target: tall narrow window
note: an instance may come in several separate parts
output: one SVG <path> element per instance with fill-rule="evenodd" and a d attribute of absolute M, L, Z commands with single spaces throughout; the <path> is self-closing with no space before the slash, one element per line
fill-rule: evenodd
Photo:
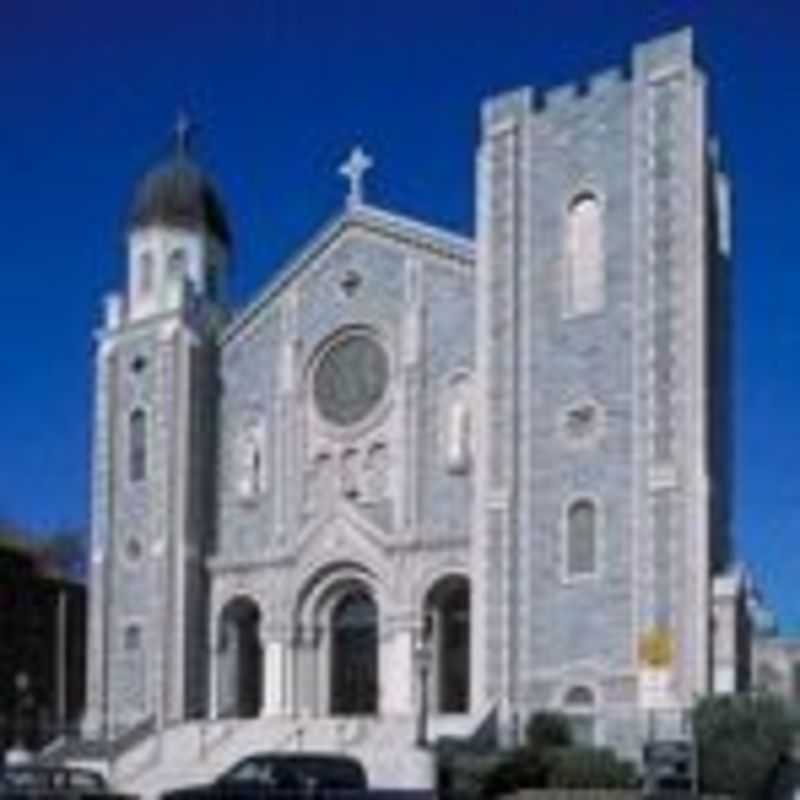
<path fill-rule="evenodd" d="M 136 624 L 132 624 L 125 627 L 124 634 L 124 650 L 128 652 L 140 651 L 142 643 L 142 634 L 140 626 Z"/>
<path fill-rule="evenodd" d="M 129 468 L 131 481 L 136 482 L 145 480 L 147 469 L 147 422 L 145 410 L 137 409 L 131 413 L 129 423 Z"/>
<path fill-rule="evenodd" d="M 602 209 L 596 195 L 587 192 L 579 194 L 569 205 L 566 250 L 566 263 L 564 272 L 565 284 L 565 310 L 567 314 L 576 315 L 588 313 L 599 310 L 604 304 L 605 287 L 604 282 Z"/>
<path fill-rule="evenodd" d="M 138 295 L 142 297 L 148 296 L 151 292 L 153 288 L 154 276 L 154 260 L 151 252 L 144 252 L 139 260 L 138 279 Z"/>
<path fill-rule="evenodd" d="M 567 514 L 566 568 L 568 577 L 578 577 L 594 573 L 596 568 L 597 511 L 594 503 L 587 499 L 581 499 L 572 503 L 569 508 Z"/>
<path fill-rule="evenodd" d="M 182 248 L 176 248 L 171 251 L 168 260 L 168 275 L 171 280 L 179 281 L 185 277 L 187 268 L 188 258 L 186 251 Z"/>

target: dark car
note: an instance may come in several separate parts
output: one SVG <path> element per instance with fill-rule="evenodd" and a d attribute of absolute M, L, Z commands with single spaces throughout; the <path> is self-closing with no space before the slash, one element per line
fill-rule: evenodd
<path fill-rule="evenodd" d="M 89 797 L 93 798 L 114 796 L 102 775 L 89 769 L 65 767 L 48 767 L 31 765 L 7 767 L 0 772 L 0 800 L 21 800 L 36 797 L 58 800 L 62 798 L 73 800 L 77 798 Z"/>
<path fill-rule="evenodd" d="M 163 800 L 232 800 L 273 797 L 290 798 L 316 798 L 339 792 L 363 792 L 367 790 L 367 778 L 362 765 L 355 759 L 344 755 L 307 752 L 281 753 L 256 754 L 246 757 L 221 775 L 211 784 L 173 790 L 162 795 Z"/>

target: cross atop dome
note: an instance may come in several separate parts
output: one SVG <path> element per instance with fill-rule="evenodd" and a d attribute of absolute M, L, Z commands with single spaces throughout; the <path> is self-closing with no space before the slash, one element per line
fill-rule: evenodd
<path fill-rule="evenodd" d="M 348 158 L 339 168 L 338 173 L 347 179 L 350 185 L 347 200 L 348 207 L 353 208 L 363 203 L 363 181 L 365 173 L 373 166 L 373 159 L 367 155 L 359 145 L 353 148 Z"/>
<path fill-rule="evenodd" d="M 195 132 L 196 126 L 189 117 L 184 109 L 179 109 L 176 118 L 174 126 L 174 133 L 176 152 L 178 156 L 184 157 L 188 155 L 190 147 L 192 134 Z"/>

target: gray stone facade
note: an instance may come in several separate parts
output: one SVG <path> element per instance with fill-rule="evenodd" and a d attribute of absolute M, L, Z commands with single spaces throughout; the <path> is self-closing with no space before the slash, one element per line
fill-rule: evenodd
<path fill-rule="evenodd" d="M 131 231 L 131 268 L 150 241 L 167 253 L 180 236 L 190 259 L 185 283 L 154 304 L 137 298 L 134 280 L 124 298 L 111 299 L 98 350 L 93 512 L 92 628 L 88 726 L 121 730 L 151 718 L 165 725 L 198 716 L 329 716 L 346 695 L 350 713 L 411 716 L 418 705 L 417 661 L 423 644 L 432 657 L 430 692 L 434 713 L 456 711 L 479 720 L 495 708 L 510 730 L 534 708 L 562 708 L 586 723 L 593 740 L 631 750 L 638 739 L 643 712 L 679 712 L 712 687 L 709 592 L 714 571 L 728 562 L 726 297 L 729 227 L 726 185 L 709 139 L 705 79 L 693 60 L 691 33 L 679 32 L 635 48 L 630 76 L 609 70 L 580 87 L 512 92 L 483 103 L 477 161 L 476 241 L 469 240 L 364 204 L 356 175 L 348 204 L 249 305 L 224 321 L 221 283 L 228 253 L 212 229 L 155 219 Z M 374 686 L 338 674 L 345 641 L 357 626 L 376 651 L 369 673 Z M 146 478 L 131 482 L 131 413 L 146 411 Z M 332 354 L 361 336 L 374 362 L 337 362 Z M 334 423 L 319 402 L 321 394 L 344 411 L 365 404 L 347 425 Z"/>

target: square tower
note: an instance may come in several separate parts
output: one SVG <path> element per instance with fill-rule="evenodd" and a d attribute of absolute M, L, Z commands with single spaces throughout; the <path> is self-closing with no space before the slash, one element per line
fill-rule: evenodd
<path fill-rule="evenodd" d="M 501 696 L 509 712 L 524 715 L 537 708 L 557 708 L 584 721 L 594 740 L 631 749 L 644 716 L 678 716 L 711 687 L 710 594 L 712 576 L 728 559 L 727 314 L 728 209 L 726 185 L 708 136 L 706 80 L 694 62 L 691 33 L 684 30 L 635 48 L 630 78 L 615 70 L 593 76 L 586 85 L 562 87 L 542 95 L 522 89 L 484 103 L 478 163 L 477 370 L 482 397 L 474 549 L 476 700 Z"/>

